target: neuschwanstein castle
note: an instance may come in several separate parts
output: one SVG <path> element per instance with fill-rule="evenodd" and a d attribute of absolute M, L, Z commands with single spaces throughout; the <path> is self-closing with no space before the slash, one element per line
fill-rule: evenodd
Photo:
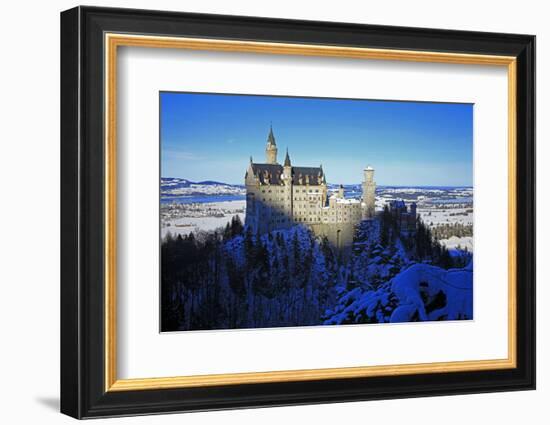
<path fill-rule="evenodd" d="M 355 225 L 364 219 L 373 218 L 375 210 L 375 193 L 374 170 L 371 166 L 364 169 L 364 180 L 362 184 L 362 200 L 344 198 L 344 190 L 341 185 L 338 191 L 329 196 L 325 173 L 322 166 L 314 167 L 293 166 L 287 149 L 283 165 L 277 162 L 277 147 L 272 127 L 268 136 L 266 150 L 266 163 L 254 163 L 252 156 L 245 176 L 246 194 L 246 225 L 251 227 L 253 232 L 262 234 L 273 230 L 289 228 L 293 225 L 302 224 L 307 225 L 317 236 L 325 236 L 336 248 L 343 248 L 352 244 Z"/>

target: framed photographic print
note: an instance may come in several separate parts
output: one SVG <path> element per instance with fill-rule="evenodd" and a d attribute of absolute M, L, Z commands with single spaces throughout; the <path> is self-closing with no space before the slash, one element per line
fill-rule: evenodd
<path fill-rule="evenodd" d="M 534 36 L 88 7 L 79 7 L 61 13 L 61 159 L 62 165 L 61 412 L 79 418 L 530 389 L 535 388 L 535 233 Z"/>

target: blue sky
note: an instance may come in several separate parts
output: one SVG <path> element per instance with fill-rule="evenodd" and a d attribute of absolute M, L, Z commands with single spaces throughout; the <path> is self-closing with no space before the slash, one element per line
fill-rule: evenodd
<path fill-rule="evenodd" d="M 471 186 L 473 177 L 473 104 L 461 104 L 382 101 L 236 95 L 199 94 L 162 92 L 160 96 L 161 108 L 161 176 L 166 177 L 182 177 L 193 181 L 210 180 L 242 184 L 250 155 L 257 162 L 265 162 L 265 146 L 271 122 L 279 151 L 278 160 L 282 164 L 287 146 L 293 165 L 306 166 L 323 165 L 329 183 L 360 183 L 364 166 L 370 165 L 375 168 L 375 179 L 379 185 L 452 186 Z"/>

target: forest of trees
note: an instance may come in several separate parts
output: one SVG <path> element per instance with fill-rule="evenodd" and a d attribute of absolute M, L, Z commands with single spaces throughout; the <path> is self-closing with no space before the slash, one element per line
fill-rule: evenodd
<path fill-rule="evenodd" d="M 428 227 L 417 217 L 416 232 L 411 234 L 402 233 L 398 222 L 386 207 L 378 220 L 364 221 L 358 226 L 353 254 L 347 266 L 349 276 L 345 285 L 336 286 L 337 298 L 335 305 L 324 314 L 324 324 L 389 323 L 401 301 L 392 290 L 392 279 L 414 264 L 433 265 L 444 270 L 467 267 L 472 258 L 470 253 L 464 252 L 452 256 L 446 248 L 436 241 Z M 425 304 L 425 311 L 429 313 L 442 306 L 442 292 L 438 289 L 430 296 L 426 290 L 421 295 Z M 426 289 L 431 283 L 425 282 Z M 419 318 L 413 315 L 413 321 Z"/>
<path fill-rule="evenodd" d="M 397 222 L 386 205 L 381 215 L 380 242 L 382 246 L 392 246 L 396 244 L 398 240 L 403 244 L 407 252 L 409 260 L 419 262 L 427 261 L 431 264 L 447 269 L 455 265 L 447 249 L 439 243 L 432 233 L 429 227 L 425 225 L 418 215 L 416 219 L 416 232 L 410 235 L 401 233 Z"/>
<path fill-rule="evenodd" d="M 460 237 L 464 237 L 473 236 L 473 224 L 453 223 L 443 223 L 432 227 L 432 232 L 434 236 L 437 240 L 448 239 L 453 236 Z"/>
<path fill-rule="evenodd" d="M 375 293 L 383 288 L 383 310 L 348 319 L 350 323 L 387 321 L 398 303 L 387 289 L 388 282 L 405 268 L 415 263 L 427 263 L 446 269 L 453 267 L 463 267 L 471 260 L 466 254 L 455 258 L 436 241 L 430 230 L 418 219 L 416 232 L 405 236 L 401 234 L 393 217 L 386 209 L 378 220 L 364 221 L 358 226 L 352 251 L 344 255 L 333 248 L 326 239 L 317 238 L 304 226 L 295 226 L 288 230 L 275 231 L 261 236 L 253 234 L 245 228 L 237 215 L 225 228 L 215 231 L 174 237 L 168 234 L 161 244 L 161 326 L 163 331 L 276 327 L 342 323 L 339 311 L 346 303 L 345 296 L 351 293 Z"/>

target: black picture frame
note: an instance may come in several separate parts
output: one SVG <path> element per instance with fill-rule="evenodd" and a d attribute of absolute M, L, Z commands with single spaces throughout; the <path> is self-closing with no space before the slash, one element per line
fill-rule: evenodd
<path fill-rule="evenodd" d="M 81 418 L 321 403 L 535 389 L 535 37 L 530 35 L 488 33 L 261 18 L 91 7 L 78 7 L 61 12 L 61 412 L 76 418 Z M 104 194 L 105 154 L 102 142 L 104 134 L 104 36 L 106 32 L 129 33 L 305 44 L 513 56 L 517 59 L 517 367 L 512 369 L 288 382 L 111 392 L 105 391 L 104 292 Z"/>

